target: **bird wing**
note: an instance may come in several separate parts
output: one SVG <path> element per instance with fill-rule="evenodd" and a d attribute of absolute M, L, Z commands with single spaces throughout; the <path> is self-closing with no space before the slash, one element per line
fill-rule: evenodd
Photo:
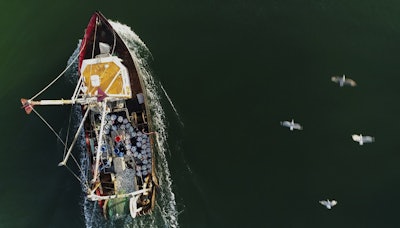
<path fill-rule="evenodd" d="M 292 124 L 288 121 L 285 121 L 281 122 L 281 125 L 285 127 L 290 127 L 290 124 Z"/>
<path fill-rule="evenodd" d="M 359 135 L 353 134 L 352 137 L 353 140 L 357 142 L 358 142 L 362 139 L 361 138 Z"/>
<path fill-rule="evenodd" d="M 344 83 L 347 85 L 349 85 L 353 87 L 357 85 L 355 81 L 351 79 L 347 78 L 346 78 Z"/>
<path fill-rule="evenodd" d="M 321 200 L 323 201 L 319 201 L 319 203 L 326 207 L 327 209 L 331 209 L 331 203 L 329 201 Z"/>
<path fill-rule="evenodd" d="M 293 125 L 293 128 L 298 130 L 302 130 L 302 126 L 300 124 L 296 123 Z"/>
<path fill-rule="evenodd" d="M 332 76 L 331 79 L 332 82 L 338 83 L 339 82 L 341 77 L 337 76 Z"/>
<path fill-rule="evenodd" d="M 363 136 L 362 138 L 364 142 L 368 143 L 373 142 L 374 142 L 374 138 L 370 136 Z"/>
<path fill-rule="evenodd" d="M 328 206 L 329 204 L 329 202 L 325 200 L 321 200 L 323 201 L 319 201 L 319 203 L 325 206 Z"/>

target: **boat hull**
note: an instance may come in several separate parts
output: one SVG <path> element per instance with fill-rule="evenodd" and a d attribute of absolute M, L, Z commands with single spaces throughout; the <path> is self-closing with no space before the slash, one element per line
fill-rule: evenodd
<path fill-rule="evenodd" d="M 155 169 L 155 140 L 156 134 L 153 132 L 145 88 L 138 64 L 134 53 L 129 50 L 127 46 L 106 18 L 100 12 L 95 12 L 90 19 L 81 43 L 78 61 L 79 73 L 86 84 L 85 89 L 90 88 L 93 92 L 81 91 L 81 96 L 97 96 L 97 103 L 104 103 L 104 111 L 100 107 L 91 109 L 85 122 L 84 126 L 87 154 L 89 162 L 88 169 L 89 191 L 93 192 L 99 197 L 104 197 L 97 200 L 103 214 L 106 218 L 117 219 L 130 214 L 134 217 L 151 213 L 154 208 L 155 202 L 157 179 Z M 121 74 L 121 82 L 124 81 L 124 74 L 120 73 L 122 68 L 126 67 L 129 89 L 125 89 L 124 97 L 113 97 L 112 90 L 108 87 L 101 87 L 101 83 L 105 81 L 107 76 L 104 72 L 109 71 L 113 62 L 118 63 L 119 59 L 122 66 L 115 72 L 115 78 L 110 79 L 111 83 L 118 84 L 118 73 Z M 109 53 L 104 53 L 101 49 L 102 45 L 110 46 Z M 119 197 L 122 195 L 140 191 L 147 189 L 144 193 Z M 88 105 L 82 105 L 82 113 L 86 112 Z M 100 61 L 105 70 L 99 68 Z M 108 102 L 103 101 L 109 98 Z M 115 91 L 119 91 L 118 87 Z"/>

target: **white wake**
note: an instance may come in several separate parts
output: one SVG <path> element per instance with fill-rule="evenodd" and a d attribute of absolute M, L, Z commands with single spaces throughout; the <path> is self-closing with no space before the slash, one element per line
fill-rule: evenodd
<path fill-rule="evenodd" d="M 129 26 L 116 22 L 110 21 L 111 24 L 127 45 L 132 54 L 136 59 L 139 64 L 141 74 L 144 80 L 146 90 L 149 101 L 151 114 L 154 126 L 157 133 L 157 147 L 158 151 L 157 158 L 157 173 L 160 187 L 157 200 L 158 206 L 154 214 L 152 215 L 153 219 L 148 225 L 162 226 L 167 227 L 178 227 L 178 212 L 176 208 L 175 196 L 172 190 L 172 184 L 171 175 L 168 168 L 167 160 L 165 155 L 168 148 L 167 139 L 168 135 L 167 134 L 165 113 L 161 105 L 161 97 L 158 92 L 157 84 L 154 77 L 152 75 L 147 60 L 151 55 L 149 50 L 143 42 L 132 30 Z M 147 224 L 137 224 L 141 226 Z"/>

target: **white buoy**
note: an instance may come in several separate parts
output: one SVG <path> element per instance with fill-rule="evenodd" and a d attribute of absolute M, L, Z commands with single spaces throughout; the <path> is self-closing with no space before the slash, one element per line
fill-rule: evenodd
<path fill-rule="evenodd" d="M 114 113 L 112 116 L 111 114 L 111 120 L 113 120 L 113 121 L 117 119 L 117 117 Z"/>
<path fill-rule="evenodd" d="M 132 146 L 130 150 L 133 152 L 136 152 L 137 148 L 134 146 Z"/>
<path fill-rule="evenodd" d="M 117 121 L 120 123 L 124 122 L 123 121 L 123 117 L 122 116 L 118 116 Z"/>
<path fill-rule="evenodd" d="M 139 149 L 142 145 L 141 142 L 137 142 L 136 145 Z"/>

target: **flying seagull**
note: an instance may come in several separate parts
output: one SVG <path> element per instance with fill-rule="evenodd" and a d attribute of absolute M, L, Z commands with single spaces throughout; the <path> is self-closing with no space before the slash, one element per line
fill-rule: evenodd
<path fill-rule="evenodd" d="M 288 127 L 292 132 L 294 129 L 298 130 L 302 130 L 302 126 L 299 124 L 294 122 L 293 118 L 291 121 L 292 122 L 286 121 L 280 122 L 281 125 L 285 127 Z"/>
<path fill-rule="evenodd" d="M 347 86 L 345 85 L 353 87 L 356 86 L 356 82 L 353 80 L 349 78 L 345 78 L 347 77 L 344 75 L 342 76 L 332 76 L 331 78 L 332 82 L 339 83 L 340 87 Z"/>
<path fill-rule="evenodd" d="M 335 200 L 330 201 L 329 199 L 325 200 L 319 201 L 319 203 L 323 205 L 328 209 L 330 209 L 337 204 L 337 201 Z"/>
<path fill-rule="evenodd" d="M 371 143 L 375 141 L 374 137 L 368 136 L 364 136 L 361 134 L 358 135 L 354 134 L 353 133 L 352 138 L 353 140 L 359 143 L 359 145 L 363 145 L 365 143 Z"/>

